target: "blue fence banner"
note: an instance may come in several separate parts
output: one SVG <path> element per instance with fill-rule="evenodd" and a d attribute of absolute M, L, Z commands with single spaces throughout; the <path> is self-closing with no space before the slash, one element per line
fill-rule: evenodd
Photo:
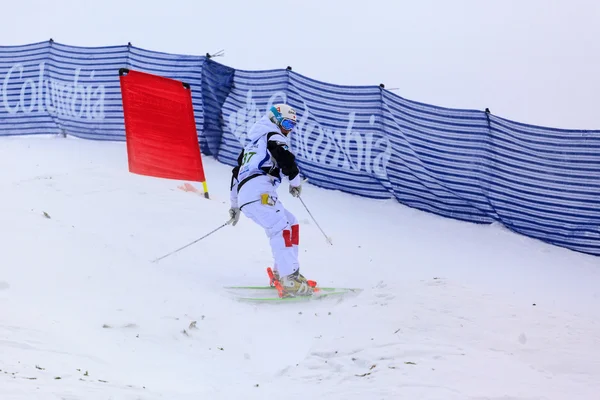
<path fill-rule="evenodd" d="M 600 131 L 559 129 L 529 125 L 505 119 L 482 110 L 450 109 L 407 100 L 378 86 L 343 86 L 317 81 L 287 69 L 259 71 L 236 70 L 204 56 L 178 55 L 145 50 L 131 45 L 102 47 L 73 47 L 49 41 L 20 46 L 0 47 L 0 136 L 15 135 L 64 134 L 91 140 L 125 141 L 125 134 L 118 70 L 127 68 L 180 80 L 190 84 L 199 141 L 203 153 L 229 165 L 234 165 L 251 126 L 273 103 L 286 102 L 297 109 L 299 121 L 291 141 L 302 174 L 317 186 L 376 199 L 394 199 L 407 206 L 453 219 L 484 224 L 499 222 L 515 232 L 559 246 L 594 255 L 600 255 Z"/>

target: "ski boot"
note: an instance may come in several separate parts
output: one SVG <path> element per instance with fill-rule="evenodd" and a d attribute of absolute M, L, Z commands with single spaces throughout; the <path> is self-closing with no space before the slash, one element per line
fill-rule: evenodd
<path fill-rule="evenodd" d="M 280 298 L 287 297 L 293 297 L 289 294 L 294 292 L 292 290 L 286 290 L 283 286 L 282 280 L 280 278 L 278 271 L 268 267 L 267 271 L 270 281 L 270 286 L 276 288 L 278 292 Z M 300 286 L 305 282 L 308 287 L 312 289 L 308 295 L 310 295 L 314 292 L 318 291 L 317 287 L 317 282 L 312 280 L 308 280 L 297 271 L 289 277 L 295 277 L 298 281 Z M 292 279 L 288 279 L 288 281 L 292 281 L 291 284 L 294 285 L 293 278 Z"/>
<path fill-rule="evenodd" d="M 288 297 L 307 296 L 311 296 L 314 291 L 314 287 L 311 281 L 309 281 L 302 275 L 297 271 L 287 276 L 283 277 L 279 280 L 280 284 L 278 288 L 280 297 L 284 298 Z"/>

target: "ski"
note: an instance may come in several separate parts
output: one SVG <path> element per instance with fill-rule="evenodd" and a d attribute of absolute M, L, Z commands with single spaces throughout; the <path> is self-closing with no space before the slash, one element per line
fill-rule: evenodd
<path fill-rule="evenodd" d="M 332 287 L 316 288 L 312 295 L 307 296 L 285 297 L 279 297 L 277 288 L 269 286 L 227 286 L 226 289 L 232 292 L 238 300 L 246 302 L 302 302 L 314 300 L 319 300 L 325 298 L 341 297 L 350 294 L 359 294 L 363 289 L 355 288 L 336 288 Z"/>
<path fill-rule="evenodd" d="M 269 278 L 269 286 L 226 286 L 225 289 L 234 292 L 238 300 L 250 302 L 300 302 L 307 301 L 329 297 L 339 297 L 351 293 L 360 293 L 363 289 L 355 288 L 317 287 L 317 282 L 309 279 L 308 283 L 313 289 L 313 294 L 306 296 L 282 297 L 282 289 L 274 275 L 270 266 L 267 270 Z"/>
<path fill-rule="evenodd" d="M 249 290 L 270 291 L 277 292 L 276 287 L 270 286 L 225 286 L 224 289 L 237 290 Z M 317 292 L 323 292 L 346 291 L 359 291 L 363 289 L 358 288 L 347 288 L 325 287 L 316 287 L 315 290 Z"/>

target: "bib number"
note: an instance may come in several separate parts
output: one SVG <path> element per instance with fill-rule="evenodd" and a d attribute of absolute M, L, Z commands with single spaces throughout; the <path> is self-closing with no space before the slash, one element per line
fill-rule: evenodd
<path fill-rule="evenodd" d="M 242 160 L 242 165 L 243 165 L 247 164 L 256 153 L 257 152 L 247 152 L 249 153 L 245 153 Z"/>

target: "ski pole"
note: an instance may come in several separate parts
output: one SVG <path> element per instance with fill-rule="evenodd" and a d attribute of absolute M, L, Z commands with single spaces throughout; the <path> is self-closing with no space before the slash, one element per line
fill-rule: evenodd
<path fill-rule="evenodd" d="M 154 260 L 152 261 L 155 262 L 155 263 L 165 258 L 186 248 L 196 243 L 212 234 L 221 229 L 232 222 L 234 220 L 232 219 L 205 235 L 184 246 L 165 255 Z"/>
<path fill-rule="evenodd" d="M 331 245 L 333 245 L 332 241 L 330 237 L 326 235 L 322 228 L 321 228 L 316 220 L 304 202 L 300 196 L 298 196 L 298 197 L 306 210 L 317 226 L 323 234 L 325 237 L 327 242 Z"/>

